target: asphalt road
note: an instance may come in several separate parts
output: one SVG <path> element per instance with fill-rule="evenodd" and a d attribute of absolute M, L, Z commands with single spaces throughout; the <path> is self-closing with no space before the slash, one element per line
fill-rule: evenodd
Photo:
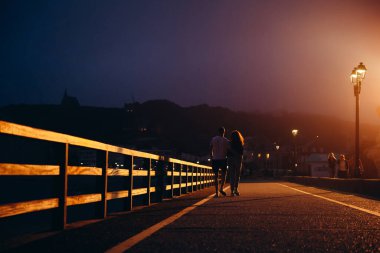
<path fill-rule="evenodd" d="M 380 214 L 380 201 L 352 195 L 313 188 L 285 182 L 249 182 L 241 184 L 239 197 L 224 197 L 210 200 L 133 246 L 128 252 L 380 252 L 380 217 L 375 214 Z M 147 208 L 83 227 L 62 232 L 50 237 L 30 243 L 14 249 L 15 252 L 103 252 L 143 230 L 197 202 L 213 192 L 210 188 Z M 296 189 L 333 200 L 338 202 L 333 202 L 295 190 Z M 363 209 L 357 210 L 338 203 L 345 203 Z M 372 211 L 373 215 L 362 210 Z"/>

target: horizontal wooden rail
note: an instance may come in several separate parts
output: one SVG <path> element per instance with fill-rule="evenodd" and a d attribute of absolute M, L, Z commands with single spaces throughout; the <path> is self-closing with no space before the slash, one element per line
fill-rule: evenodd
<path fill-rule="evenodd" d="M 50 209 L 59 207 L 58 206 L 58 198 L 49 198 L 51 199 L 46 199 L 29 201 L 0 205 L 0 218 L 2 218 L 21 214 L 39 211 Z"/>
<path fill-rule="evenodd" d="M 161 158 L 157 155 L 144 152 L 128 149 L 107 144 L 91 140 L 64 134 L 46 130 L 38 129 L 4 121 L 0 121 L 0 133 L 19 136 L 47 141 L 62 143 L 67 143 L 73 145 L 106 151 L 127 155 L 151 159 L 159 160 Z"/>
<path fill-rule="evenodd" d="M 172 176 L 172 175 L 176 176 L 180 176 L 180 172 L 176 172 L 175 170 L 175 172 L 169 171 L 167 171 L 167 176 Z"/>
<path fill-rule="evenodd" d="M 107 200 L 117 199 L 121 198 L 125 198 L 129 196 L 129 192 L 128 190 L 124 190 L 122 191 L 117 191 L 111 192 L 107 192 Z"/>
<path fill-rule="evenodd" d="M 1 163 L 0 166 L 0 175 L 24 176 L 46 176 L 59 175 L 59 166 L 51 165 L 39 165 L 19 164 L 15 164 Z"/>
<path fill-rule="evenodd" d="M 141 188 L 137 189 L 133 189 L 132 195 L 134 196 L 146 194 L 148 192 L 147 189 L 148 188 Z"/>
<path fill-rule="evenodd" d="M 67 196 L 67 206 L 71 206 L 85 204 L 89 203 L 98 202 L 102 200 L 102 197 L 100 193 L 98 194 L 88 194 L 71 196 Z"/>
<path fill-rule="evenodd" d="M 101 176 L 102 174 L 102 168 L 92 167 L 74 166 L 68 166 L 68 175 L 86 175 L 97 176 Z"/>
<path fill-rule="evenodd" d="M 133 170 L 133 176 L 148 176 L 148 171 L 144 170 Z"/>
<path fill-rule="evenodd" d="M 129 176 L 129 170 L 125 169 L 107 169 L 107 175 L 110 176 Z"/>
<path fill-rule="evenodd" d="M 211 167 L 209 166 L 202 165 L 195 163 L 188 162 L 173 158 L 169 158 L 168 160 L 170 163 L 174 163 L 179 164 L 191 166 L 200 168 L 211 169 Z"/>

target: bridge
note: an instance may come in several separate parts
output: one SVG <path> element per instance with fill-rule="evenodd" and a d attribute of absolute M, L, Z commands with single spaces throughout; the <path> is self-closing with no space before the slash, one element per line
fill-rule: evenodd
<path fill-rule="evenodd" d="M 294 178 L 258 180 L 244 180 L 241 185 L 241 196 L 214 198 L 213 175 L 210 167 L 181 160 L 128 149 L 68 135 L 0 121 L 1 140 L 8 149 L 3 149 L 0 167 L 0 229 L 1 237 L 0 250 L 10 252 L 144 252 L 325 252 L 380 252 L 380 202 L 377 195 L 380 190 L 378 180 L 334 180 Z M 81 160 L 79 154 L 90 156 L 95 162 L 89 163 L 91 159 Z M 355 185 L 367 190 L 361 193 Z M 313 181 L 319 183 L 320 188 L 314 187 Z M 344 187 L 335 190 L 336 186 Z"/>

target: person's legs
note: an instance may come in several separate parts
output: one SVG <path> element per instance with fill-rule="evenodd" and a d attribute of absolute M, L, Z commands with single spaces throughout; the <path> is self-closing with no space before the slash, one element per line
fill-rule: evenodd
<path fill-rule="evenodd" d="M 235 173 L 236 175 L 235 171 L 233 161 L 231 158 L 229 161 L 229 170 L 228 170 L 230 178 L 230 183 L 231 195 L 234 195 L 235 183 Z"/>
<path fill-rule="evenodd" d="M 215 197 L 218 197 L 219 193 L 218 192 L 218 182 L 219 184 L 218 176 L 219 166 L 217 161 L 215 160 L 213 160 L 212 163 L 212 167 L 214 174 L 214 178 L 215 190 L 216 194 Z"/>
<path fill-rule="evenodd" d="M 236 159 L 235 166 L 235 192 L 239 194 L 238 189 L 239 184 L 240 180 L 241 173 L 242 167 L 242 160 L 243 159 L 240 158 Z"/>
<path fill-rule="evenodd" d="M 220 193 L 225 196 L 226 194 L 223 190 L 224 185 L 226 180 L 227 168 L 227 161 L 225 160 L 221 160 L 220 168 L 221 168 L 222 173 L 221 178 Z"/>

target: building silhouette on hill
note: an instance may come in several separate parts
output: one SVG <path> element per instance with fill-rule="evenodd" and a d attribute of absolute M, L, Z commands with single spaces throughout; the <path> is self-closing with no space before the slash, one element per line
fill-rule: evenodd
<path fill-rule="evenodd" d="M 65 89 L 64 95 L 61 101 L 61 106 L 67 108 L 76 108 L 80 107 L 80 106 L 79 102 L 77 98 L 72 96 L 69 96 L 67 92 L 67 89 Z"/>

